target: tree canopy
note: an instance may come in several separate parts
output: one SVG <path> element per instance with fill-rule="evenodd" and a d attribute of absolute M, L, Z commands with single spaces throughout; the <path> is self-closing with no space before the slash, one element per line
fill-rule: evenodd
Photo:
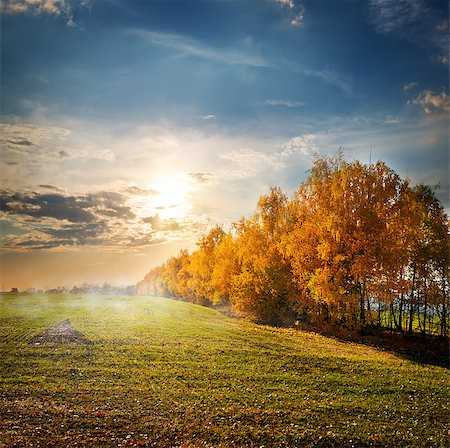
<path fill-rule="evenodd" d="M 237 313 L 259 322 L 288 323 L 295 321 L 340 327 L 350 331 L 356 331 L 367 326 L 389 326 L 399 331 L 448 334 L 449 318 L 449 254 L 450 246 L 448 218 L 433 189 L 425 185 L 412 186 L 382 162 L 363 164 L 357 161 L 348 163 L 340 155 L 333 158 L 316 158 L 306 180 L 290 199 L 277 187 L 272 187 L 268 193 L 260 197 L 254 214 L 236 222 L 228 232 L 217 225 L 197 243 L 198 249 L 191 254 L 184 251 L 153 270 L 138 284 L 138 293 L 170 296 L 208 305 L 229 305 Z"/>

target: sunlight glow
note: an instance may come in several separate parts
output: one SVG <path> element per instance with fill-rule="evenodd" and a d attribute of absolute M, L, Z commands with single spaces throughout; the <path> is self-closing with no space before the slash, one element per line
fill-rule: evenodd
<path fill-rule="evenodd" d="M 189 193 L 193 190 L 188 180 L 184 176 L 178 175 L 180 176 L 171 176 L 163 179 L 152 185 L 152 187 L 159 193 L 155 196 L 149 198 L 150 205 L 152 206 L 162 219 L 174 218 L 183 216 L 190 208 Z"/>

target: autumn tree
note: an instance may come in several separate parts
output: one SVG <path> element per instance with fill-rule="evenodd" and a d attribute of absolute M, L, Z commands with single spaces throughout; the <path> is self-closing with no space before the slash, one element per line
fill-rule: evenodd
<path fill-rule="evenodd" d="M 238 274 L 240 270 L 240 265 L 237 252 L 237 244 L 231 233 L 225 233 L 218 244 L 214 247 L 214 263 L 211 278 L 211 286 L 213 291 L 212 300 L 213 304 L 218 305 L 228 305 L 230 302 L 231 289 L 234 276 Z"/>
<path fill-rule="evenodd" d="M 419 223 L 415 233 L 416 237 L 412 253 L 412 261 L 416 278 L 415 287 L 415 292 L 417 300 L 419 324 L 422 333 L 425 334 L 427 329 L 427 318 L 431 309 L 435 309 L 440 321 L 440 333 L 446 336 L 448 327 L 449 297 L 449 252 L 450 248 L 448 219 L 441 204 L 436 197 L 435 192 L 429 187 L 421 184 L 414 188 L 414 195 L 417 202 L 416 206 Z"/>
<path fill-rule="evenodd" d="M 249 220 L 242 219 L 235 225 L 236 235 L 236 249 L 241 272 L 233 276 L 231 291 L 231 301 L 235 309 L 258 321 L 269 322 L 282 322 L 292 318 L 291 305 L 294 289 L 290 264 L 284 256 L 281 247 L 281 236 L 288 231 L 287 204 L 287 198 L 279 188 L 271 188 L 270 193 L 261 197 L 258 202 L 257 210 Z"/>
<path fill-rule="evenodd" d="M 374 295 L 390 287 L 401 278 L 401 265 L 405 263 L 395 245 L 387 245 L 385 241 L 399 242 L 398 235 L 393 235 L 395 217 L 400 204 L 403 185 L 398 176 L 382 162 L 365 166 L 359 162 L 347 163 L 339 156 L 331 159 L 317 159 L 306 182 L 300 186 L 292 202 L 296 219 L 293 231 L 287 237 L 286 252 L 290 257 L 296 282 L 303 291 L 303 295 L 313 299 L 317 304 L 319 313 L 325 322 L 341 325 L 351 329 L 365 325 L 371 316 L 371 305 Z"/>
<path fill-rule="evenodd" d="M 216 296 L 215 291 L 217 286 L 213 282 L 213 274 L 216 263 L 216 250 L 226 234 L 220 226 L 215 226 L 208 234 L 201 238 L 197 244 L 199 249 L 191 255 L 189 266 L 191 298 L 197 303 L 202 304 L 211 304 L 216 301 Z"/>
<path fill-rule="evenodd" d="M 418 325 L 423 334 L 438 330 L 443 336 L 448 334 L 449 307 L 449 221 L 433 189 L 423 185 L 412 187 L 382 162 L 367 165 L 356 161 L 349 163 L 340 154 L 333 158 L 316 158 L 307 179 L 290 199 L 278 188 L 272 187 L 269 193 L 260 197 L 254 214 L 235 223 L 230 233 L 217 226 L 199 240 L 197 249 L 192 255 L 185 251 L 150 272 L 137 287 L 145 293 L 166 295 L 208 305 L 231 305 L 239 313 L 261 322 L 291 322 L 295 319 L 321 325 L 331 325 L 353 331 L 375 324 L 382 328 L 386 321 L 393 330 L 413 332 Z"/>

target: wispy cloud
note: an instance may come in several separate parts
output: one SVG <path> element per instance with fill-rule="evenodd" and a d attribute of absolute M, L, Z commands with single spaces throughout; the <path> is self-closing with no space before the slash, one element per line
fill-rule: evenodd
<path fill-rule="evenodd" d="M 127 34 L 136 36 L 152 44 L 174 49 L 182 56 L 186 57 L 190 56 L 213 61 L 229 65 L 239 65 L 257 67 L 270 67 L 271 65 L 266 59 L 237 50 L 223 49 L 217 49 L 206 45 L 194 39 L 176 34 L 160 32 L 150 31 L 142 29 L 129 29 Z"/>
<path fill-rule="evenodd" d="M 385 118 L 384 123 L 387 124 L 397 124 L 402 122 L 402 119 L 399 117 L 397 117 L 389 116 Z"/>
<path fill-rule="evenodd" d="M 25 158 L 31 158 L 35 160 L 52 159 L 76 159 L 80 158 L 104 160 L 105 161 L 112 161 L 116 158 L 114 154 L 109 148 L 103 148 L 90 151 L 84 148 L 77 148 L 72 142 L 68 142 L 71 136 L 71 130 L 53 126 L 42 126 L 26 123 L 14 123 L 12 124 L 0 124 L 0 143 L 5 154 L 3 154 L 5 161 L 17 160 L 17 156 L 21 159 Z"/>
<path fill-rule="evenodd" d="M 270 166 L 280 167 L 276 162 L 276 155 L 251 148 L 241 148 L 232 150 L 220 155 L 220 159 L 230 161 L 240 169 L 237 171 L 230 172 L 230 174 L 238 174 L 238 176 L 248 177 L 254 176 L 260 172 L 262 168 Z"/>
<path fill-rule="evenodd" d="M 220 155 L 220 159 L 231 161 L 239 169 L 229 171 L 227 175 L 233 177 L 253 177 L 268 169 L 280 170 L 285 168 L 290 158 L 299 155 L 309 160 L 316 151 L 315 140 L 315 136 L 310 133 L 305 135 L 297 136 L 269 151 L 256 150 L 251 148 L 243 148 L 227 152 Z"/>
<path fill-rule="evenodd" d="M 407 92 L 408 91 L 409 91 L 416 87 L 419 84 L 416 82 L 411 82 L 409 83 L 404 85 L 403 87 L 403 91 Z"/>
<path fill-rule="evenodd" d="M 370 18 L 372 24 L 380 34 L 390 35 L 405 39 L 422 47 L 431 49 L 437 53 L 437 60 L 448 63 L 449 44 L 448 33 L 448 21 L 442 19 L 436 11 L 432 9 L 428 2 L 424 0 L 369 0 Z"/>
<path fill-rule="evenodd" d="M 281 100 L 271 99 L 269 100 L 265 100 L 263 104 L 265 105 L 277 107 L 278 106 L 282 106 L 290 108 L 295 108 L 302 107 L 306 105 L 306 103 L 298 101 L 288 100 Z"/>
<path fill-rule="evenodd" d="M 372 22 L 378 32 L 385 34 L 404 29 L 406 27 L 417 23 L 426 7 L 424 0 L 398 0 L 394 1 L 390 0 L 370 0 L 369 2 L 373 16 L 372 17 Z"/>
<path fill-rule="evenodd" d="M 293 66 L 292 70 L 302 75 L 316 77 L 321 79 L 327 84 L 337 87 L 344 92 L 348 94 L 351 94 L 353 90 L 351 80 L 341 75 L 337 72 L 329 69 L 310 69 L 305 67 L 299 66 Z"/>
<path fill-rule="evenodd" d="M 206 121 L 215 120 L 216 120 L 217 117 L 216 116 L 212 114 L 207 114 L 209 115 L 205 115 L 201 116 L 202 119 Z"/>
<path fill-rule="evenodd" d="M 306 76 L 316 77 L 322 80 L 326 83 L 337 87 L 348 94 L 352 92 L 351 81 L 335 71 L 328 69 L 312 69 L 304 67 L 286 60 L 273 60 L 260 56 L 249 53 L 239 49 L 221 49 L 211 47 L 189 37 L 176 34 L 172 34 L 141 29 L 129 29 L 126 34 L 135 36 L 153 45 L 157 45 L 172 49 L 178 52 L 179 55 L 185 57 L 194 57 L 203 59 L 222 64 L 230 65 L 247 66 L 259 68 L 270 68 L 276 70 L 288 70 Z M 210 114 L 203 117 L 212 117 Z"/>
<path fill-rule="evenodd" d="M 3 141 L 8 141 L 17 145 L 26 145 L 24 146 L 38 145 L 42 142 L 50 140 L 58 140 L 62 141 L 67 138 L 71 131 L 62 127 L 52 126 L 41 126 L 33 124 L 21 123 L 7 123 L 3 124 L 0 124 L 0 128 Z"/>

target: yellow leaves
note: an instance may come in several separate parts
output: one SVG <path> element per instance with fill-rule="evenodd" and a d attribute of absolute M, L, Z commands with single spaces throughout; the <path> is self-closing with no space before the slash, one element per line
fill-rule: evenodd
<path fill-rule="evenodd" d="M 347 324 L 351 321 L 367 322 L 365 315 L 369 318 L 371 302 L 390 303 L 400 294 L 408 294 L 416 287 L 424 288 L 438 300 L 444 296 L 448 283 L 449 243 L 448 220 L 432 190 L 422 185 L 414 189 L 383 163 L 364 165 L 357 161 L 350 163 L 345 162 L 340 153 L 336 158 L 315 160 L 309 177 L 299 188 L 292 199 L 288 199 L 279 188 L 271 188 L 269 193 L 260 197 L 256 211 L 249 219 L 243 218 L 234 224 L 231 234 L 216 226 L 198 242 L 198 250 L 191 255 L 182 253 L 148 275 L 140 287 L 146 290 L 166 290 L 169 294 L 199 302 L 226 303 L 229 299 L 237 310 L 247 313 L 256 319 L 268 321 L 295 313 L 310 321 L 336 318 Z M 411 278 L 412 265 L 416 270 L 420 281 Z"/>

